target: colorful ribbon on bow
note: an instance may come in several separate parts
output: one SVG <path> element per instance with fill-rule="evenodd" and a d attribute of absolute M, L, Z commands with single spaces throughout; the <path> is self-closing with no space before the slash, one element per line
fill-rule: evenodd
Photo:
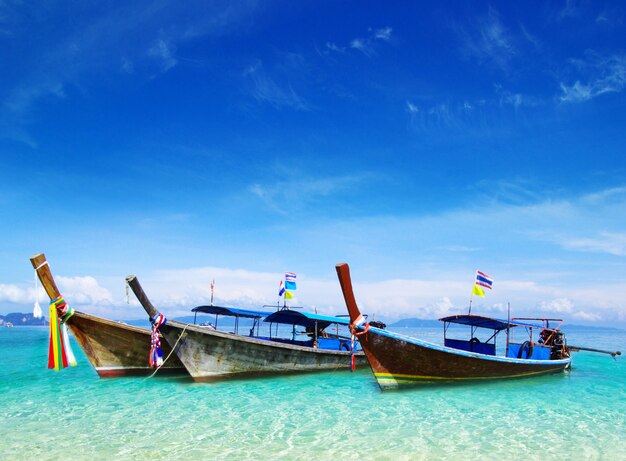
<path fill-rule="evenodd" d="M 51 301 L 49 310 L 50 320 L 50 331 L 48 361 L 48 368 L 57 371 L 68 366 L 76 366 L 76 360 L 70 345 L 69 338 L 69 334 L 65 322 L 74 314 L 74 310 L 67 305 L 62 296 Z"/>
<path fill-rule="evenodd" d="M 153 368 L 160 367 L 163 363 L 163 353 L 161 347 L 161 343 L 159 329 L 162 325 L 166 324 L 167 320 L 163 315 L 159 313 L 158 315 L 151 319 L 152 326 L 151 339 L 151 346 L 149 360 L 149 365 Z"/>

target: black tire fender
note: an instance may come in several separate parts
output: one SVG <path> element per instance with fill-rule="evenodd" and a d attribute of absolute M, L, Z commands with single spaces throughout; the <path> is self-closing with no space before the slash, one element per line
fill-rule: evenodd
<path fill-rule="evenodd" d="M 521 359 L 524 354 L 525 349 L 526 351 L 526 359 L 530 359 L 530 357 L 532 357 L 533 350 L 534 348 L 533 344 L 529 341 L 524 341 L 521 345 L 517 355 L 517 359 Z"/>

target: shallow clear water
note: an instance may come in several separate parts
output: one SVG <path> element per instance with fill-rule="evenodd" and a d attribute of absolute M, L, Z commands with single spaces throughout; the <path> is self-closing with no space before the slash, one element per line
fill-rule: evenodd
<path fill-rule="evenodd" d="M 427 459 L 553 459 L 626 459 L 626 364 L 623 356 L 616 361 L 607 356 L 583 352 L 575 353 L 573 371 L 558 375 L 515 380 L 431 386 L 381 393 L 368 367 L 353 372 L 334 372 L 215 383 L 197 384 L 186 378 L 144 378 L 99 379 L 75 342 L 73 347 L 80 365 L 57 373 L 46 369 L 48 332 L 43 328 L 1 328 L 0 333 L 0 451 L 2 459 L 305 459 L 378 459 L 382 460 Z M 569 343 L 601 348 L 626 350 L 626 330 L 575 329 L 568 333 Z M 441 329 L 399 330 L 439 342 Z"/>

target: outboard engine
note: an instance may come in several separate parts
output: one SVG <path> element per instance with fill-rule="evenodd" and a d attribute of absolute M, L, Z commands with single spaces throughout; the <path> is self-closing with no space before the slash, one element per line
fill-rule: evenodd
<path fill-rule="evenodd" d="M 554 330 L 544 329 L 541 333 L 539 342 L 551 348 L 550 359 L 555 360 L 569 357 L 569 350 L 568 350 L 565 336 L 563 332 L 559 330 Z"/>

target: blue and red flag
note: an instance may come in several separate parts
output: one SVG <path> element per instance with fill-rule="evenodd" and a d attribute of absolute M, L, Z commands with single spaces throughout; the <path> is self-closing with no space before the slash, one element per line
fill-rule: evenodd
<path fill-rule="evenodd" d="M 484 297 L 485 295 L 483 288 L 492 289 L 493 278 L 484 273 L 480 271 L 476 271 L 476 275 L 475 282 L 472 293 L 474 295 Z"/>
<path fill-rule="evenodd" d="M 475 284 L 479 285 L 486 288 L 491 289 L 492 287 L 493 282 L 493 278 L 480 271 L 477 271 Z"/>

